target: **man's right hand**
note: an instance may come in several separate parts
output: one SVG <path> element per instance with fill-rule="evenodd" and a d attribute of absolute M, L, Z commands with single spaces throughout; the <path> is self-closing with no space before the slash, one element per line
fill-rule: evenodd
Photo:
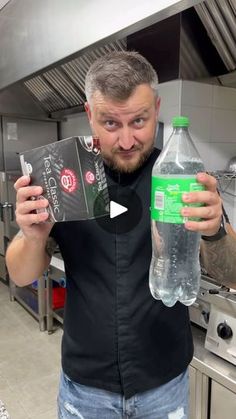
<path fill-rule="evenodd" d="M 24 235 L 28 240 L 34 241 L 41 240 L 46 240 L 54 223 L 45 222 L 49 217 L 49 213 L 45 210 L 48 206 L 48 199 L 36 199 L 41 195 L 43 191 L 41 186 L 30 186 L 30 177 L 26 176 L 21 176 L 16 182 L 14 186 L 17 193 L 16 198 L 16 221 Z M 36 210 L 42 210 L 37 213 Z"/>

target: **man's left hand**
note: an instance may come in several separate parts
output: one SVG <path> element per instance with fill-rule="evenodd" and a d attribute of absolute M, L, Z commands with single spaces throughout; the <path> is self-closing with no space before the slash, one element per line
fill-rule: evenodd
<path fill-rule="evenodd" d="M 205 173 L 197 173 L 197 181 L 205 186 L 205 191 L 196 191 L 188 193 L 183 194 L 182 199 L 187 204 L 198 203 L 202 203 L 204 206 L 196 207 L 185 207 L 181 210 L 181 214 L 185 217 L 190 217 L 188 218 L 196 217 L 201 219 L 201 221 L 187 221 L 184 226 L 189 230 L 199 232 L 203 235 L 208 236 L 213 236 L 219 231 L 221 223 L 222 215 L 222 201 L 218 193 L 217 188 L 217 183 L 216 179 L 212 176 Z"/>

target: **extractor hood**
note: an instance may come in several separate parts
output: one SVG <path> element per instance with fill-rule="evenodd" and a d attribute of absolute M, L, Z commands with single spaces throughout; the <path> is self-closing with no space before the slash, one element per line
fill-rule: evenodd
<path fill-rule="evenodd" d="M 27 92 L 27 98 L 33 98 L 34 104 L 38 104 L 47 116 L 57 117 L 62 114 L 83 111 L 85 98 L 84 89 L 84 77 L 91 63 L 98 57 L 114 50 L 134 49 L 139 51 L 149 59 L 157 70 L 161 82 L 177 78 L 206 81 L 236 88 L 236 0 L 176 1 L 161 1 L 151 0 L 147 3 L 131 0 L 126 0 L 126 9 L 122 10 L 118 5 L 117 0 L 100 0 L 98 8 L 96 0 L 72 0 L 50 0 L 39 2 L 10 0 L 0 12 L 0 50 L 5 52 L 0 54 L 0 89 L 13 85 L 19 86 Z M 6 52 L 6 45 L 11 49 Z M 26 49 L 21 51 L 20 46 Z"/>
<path fill-rule="evenodd" d="M 118 40 L 90 51 L 75 59 L 63 64 L 25 81 L 24 85 L 30 92 L 41 104 L 44 110 L 50 113 L 58 110 L 65 109 L 76 111 L 84 111 L 85 94 L 84 89 L 85 76 L 92 62 L 98 58 L 112 51 L 121 51 L 127 49 L 126 40 Z"/>

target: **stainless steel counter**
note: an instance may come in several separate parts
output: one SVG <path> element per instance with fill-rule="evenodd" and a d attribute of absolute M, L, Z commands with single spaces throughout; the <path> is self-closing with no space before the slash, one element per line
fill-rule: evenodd
<path fill-rule="evenodd" d="M 236 367 L 232 364 L 226 361 L 204 348 L 204 343 L 205 339 L 206 331 L 192 325 L 192 330 L 194 342 L 194 356 L 191 365 L 198 370 L 229 389 L 236 394 Z"/>

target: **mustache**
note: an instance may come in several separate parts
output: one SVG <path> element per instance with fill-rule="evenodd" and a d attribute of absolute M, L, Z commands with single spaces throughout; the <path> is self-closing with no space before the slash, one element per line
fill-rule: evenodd
<path fill-rule="evenodd" d="M 114 147 L 112 151 L 115 153 L 129 152 L 136 151 L 141 151 L 143 148 L 143 146 L 139 145 L 133 145 L 130 149 L 126 150 L 128 149 L 124 149 L 121 147 L 115 148 Z"/>

